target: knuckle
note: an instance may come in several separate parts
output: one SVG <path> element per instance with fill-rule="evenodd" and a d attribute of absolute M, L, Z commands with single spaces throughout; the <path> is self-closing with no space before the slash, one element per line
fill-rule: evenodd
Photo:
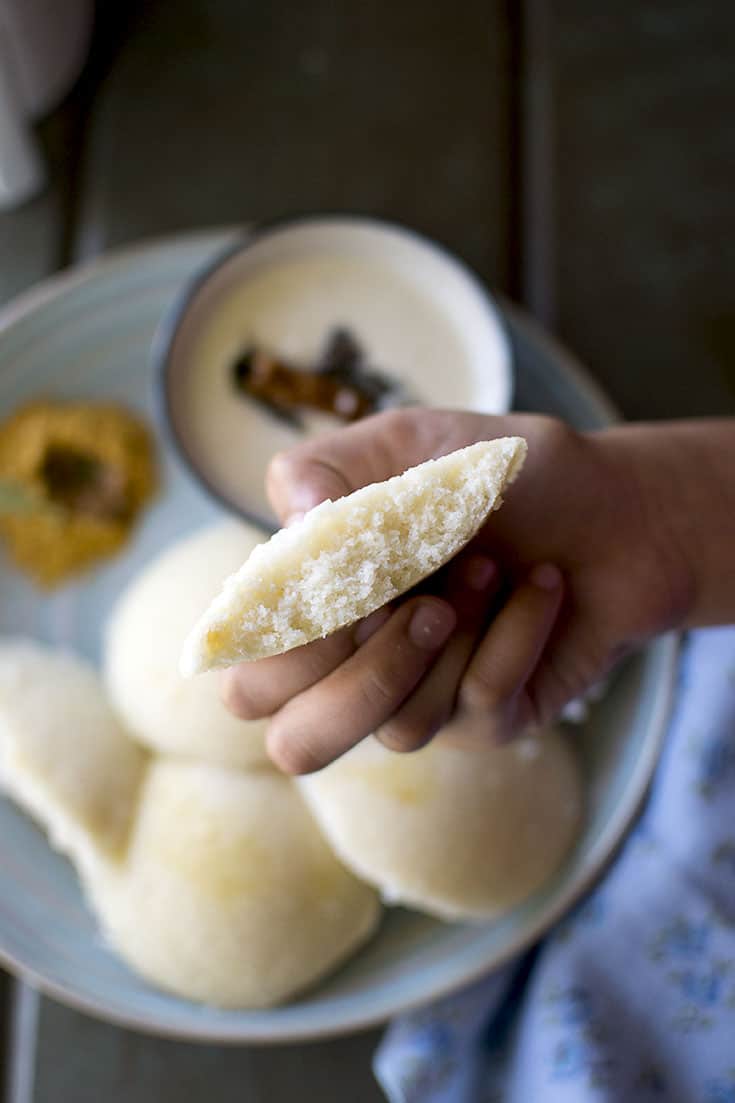
<path fill-rule="evenodd" d="M 381 412 L 376 417 L 376 422 L 380 422 L 380 427 L 387 433 L 391 434 L 412 429 L 415 415 L 410 408 L 404 408 L 398 407 Z"/>
<path fill-rule="evenodd" d="M 375 733 L 377 738 L 387 749 L 399 753 L 411 753 L 420 749 L 430 740 L 435 731 L 431 726 L 417 722 L 395 720 L 382 726 Z"/>
<path fill-rule="evenodd" d="M 297 660 L 300 664 L 301 682 L 308 685 L 321 680 L 329 674 L 351 655 L 354 649 L 351 632 L 347 630 L 339 630 L 330 636 L 316 640 L 287 655 L 279 656 L 284 664 L 288 661 L 293 669 Z"/>
<path fill-rule="evenodd" d="M 371 713 L 383 714 L 387 711 L 392 711 L 399 702 L 400 695 L 396 672 L 387 668 L 371 667 L 365 671 L 360 687 L 360 695 L 362 699 L 362 706 Z"/>
<path fill-rule="evenodd" d="M 220 682 L 220 694 L 224 704 L 229 711 L 242 720 L 257 720 L 268 714 L 262 700 L 247 687 L 240 673 L 236 669 L 225 673 Z"/>
<path fill-rule="evenodd" d="M 549 415 L 541 415 L 538 419 L 538 424 L 542 427 L 545 437 L 550 444 L 562 446 L 577 437 L 576 431 L 569 425 L 560 418 Z"/>
<path fill-rule="evenodd" d="M 300 775 L 310 773 L 321 768 L 324 764 L 306 741 L 303 732 L 298 736 L 287 726 L 282 726 L 276 721 L 271 721 L 266 738 L 266 748 L 269 757 L 279 770 L 289 775 Z"/>
<path fill-rule="evenodd" d="M 552 714 L 548 714 L 543 700 L 537 692 L 537 688 L 532 681 L 526 687 L 523 693 L 519 698 L 515 712 L 515 727 L 520 732 L 529 729 L 538 729 L 544 727 L 552 718 Z"/>
<path fill-rule="evenodd" d="M 487 712 L 499 711 L 507 702 L 508 696 L 501 687 L 493 683 L 489 677 L 483 675 L 478 672 L 465 679 L 460 690 L 460 704 L 472 711 L 481 710 Z"/>

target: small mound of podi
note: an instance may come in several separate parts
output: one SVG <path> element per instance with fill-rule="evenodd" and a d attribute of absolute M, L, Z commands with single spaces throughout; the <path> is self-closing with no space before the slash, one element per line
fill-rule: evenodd
<path fill-rule="evenodd" d="M 0 533 L 15 564 L 42 587 L 53 587 L 118 551 L 128 539 L 140 513 L 156 489 L 158 479 L 153 438 L 141 417 L 116 403 L 69 403 L 37 401 L 24 405 L 0 425 L 0 482 L 7 488 L 17 488 L 31 508 L 13 509 L 0 514 Z"/>

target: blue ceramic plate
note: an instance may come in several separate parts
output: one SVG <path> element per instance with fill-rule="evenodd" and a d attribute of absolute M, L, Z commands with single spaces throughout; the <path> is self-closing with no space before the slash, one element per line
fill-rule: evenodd
<path fill-rule="evenodd" d="M 10 803 L 0 800 L 0 961 L 51 995 L 99 1017 L 142 1030 L 200 1040 L 281 1041 L 331 1035 L 364 1027 L 458 987 L 520 952 L 561 916 L 603 870 L 639 809 L 658 757 L 668 712 L 676 661 L 676 642 L 671 637 L 657 642 L 627 666 L 576 738 L 587 776 L 588 816 L 582 839 L 565 867 L 546 889 L 501 921 L 482 926 L 447 925 L 407 911 L 390 910 L 377 937 L 354 960 L 311 993 L 285 1007 L 267 1011 L 222 1012 L 177 999 L 149 987 L 104 947 L 69 864 L 50 850 L 41 832 Z M 0 413 L 8 411 L 40 392 L 67 398 L 119 400 L 154 417 L 149 352 L 156 325 L 193 274 L 234 241 L 231 231 L 187 236 L 124 251 L 78 271 L 53 279 L 8 307 L 0 318 Z M 69 645 L 93 659 L 98 656 L 102 626 L 113 599 L 141 565 L 166 543 L 216 515 L 218 510 L 170 455 L 165 456 L 165 490 L 148 514 L 126 553 L 80 583 L 49 597 L 42 596 L 0 561 L 0 629 Z M 505 313 L 515 357 L 516 405 L 558 413 L 581 427 L 601 425 L 612 419 L 611 408 L 567 357 L 515 312 Z"/>

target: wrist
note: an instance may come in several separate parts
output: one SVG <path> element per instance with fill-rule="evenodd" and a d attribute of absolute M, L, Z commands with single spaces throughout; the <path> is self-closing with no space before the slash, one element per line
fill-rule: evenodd
<path fill-rule="evenodd" d="M 699 599 L 698 573 L 695 566 L 695 543 L 692 539 L 689 499 L 695 493 L 691 483 L 692 464 L 686 449 L 681 448 L 677 432 L 669 425 L 638 424 L 617 426 L 591 436 L 612 473 L 623 499 L 619 512 L 633 518 L 627 551 L 630 577 L 638 610 L 640 637 L 647 638 L 668 630 L 688 627 L 695 618 Z"/>

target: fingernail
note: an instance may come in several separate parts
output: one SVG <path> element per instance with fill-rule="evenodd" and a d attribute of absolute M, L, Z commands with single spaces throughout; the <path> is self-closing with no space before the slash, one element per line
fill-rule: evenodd
<path fill-rule="evenodd" d="M 561 584 L 562 578 L 561 572 L 554 564 L 542 564 L 534 567 L 530 574 L 530 580 L 532 584 L 543 590 L 550 591 L 554 590 Z"/>
<path fill-rule="evenodd" d="M 301 521 L 305 516 L 305 511 L 296 511 L 288 515 L 285 523 L 285 527 L 290 527 L 295 524 Z"/>
<path fill-rule="evenodd" d="M 426 603 L 420 605 L 411 618 L 408 630 L 409 637 L 414 644 L 423 650 L 434 650 L 440 647 L 448 638 L 456 624 L 456 616 L 450 607 L 433 603 Z"/>
<path fill-rule="evenodd" d="M 485 590 L 496 573 L 496 564 L 491 560 L 482 556 L 472 556 L 466 564 L 463 572 L 466 585 L 472 590 L 479 591 Z"/>
<path fill-rule="evenodd" d="M 353 633 L 353 638 L 356 645 L 359 646 L 365 642 L 381 627 L 386 623 L 392 614 L 390 609 L 382 608 L 375 611 L 359 622 Z"/>

